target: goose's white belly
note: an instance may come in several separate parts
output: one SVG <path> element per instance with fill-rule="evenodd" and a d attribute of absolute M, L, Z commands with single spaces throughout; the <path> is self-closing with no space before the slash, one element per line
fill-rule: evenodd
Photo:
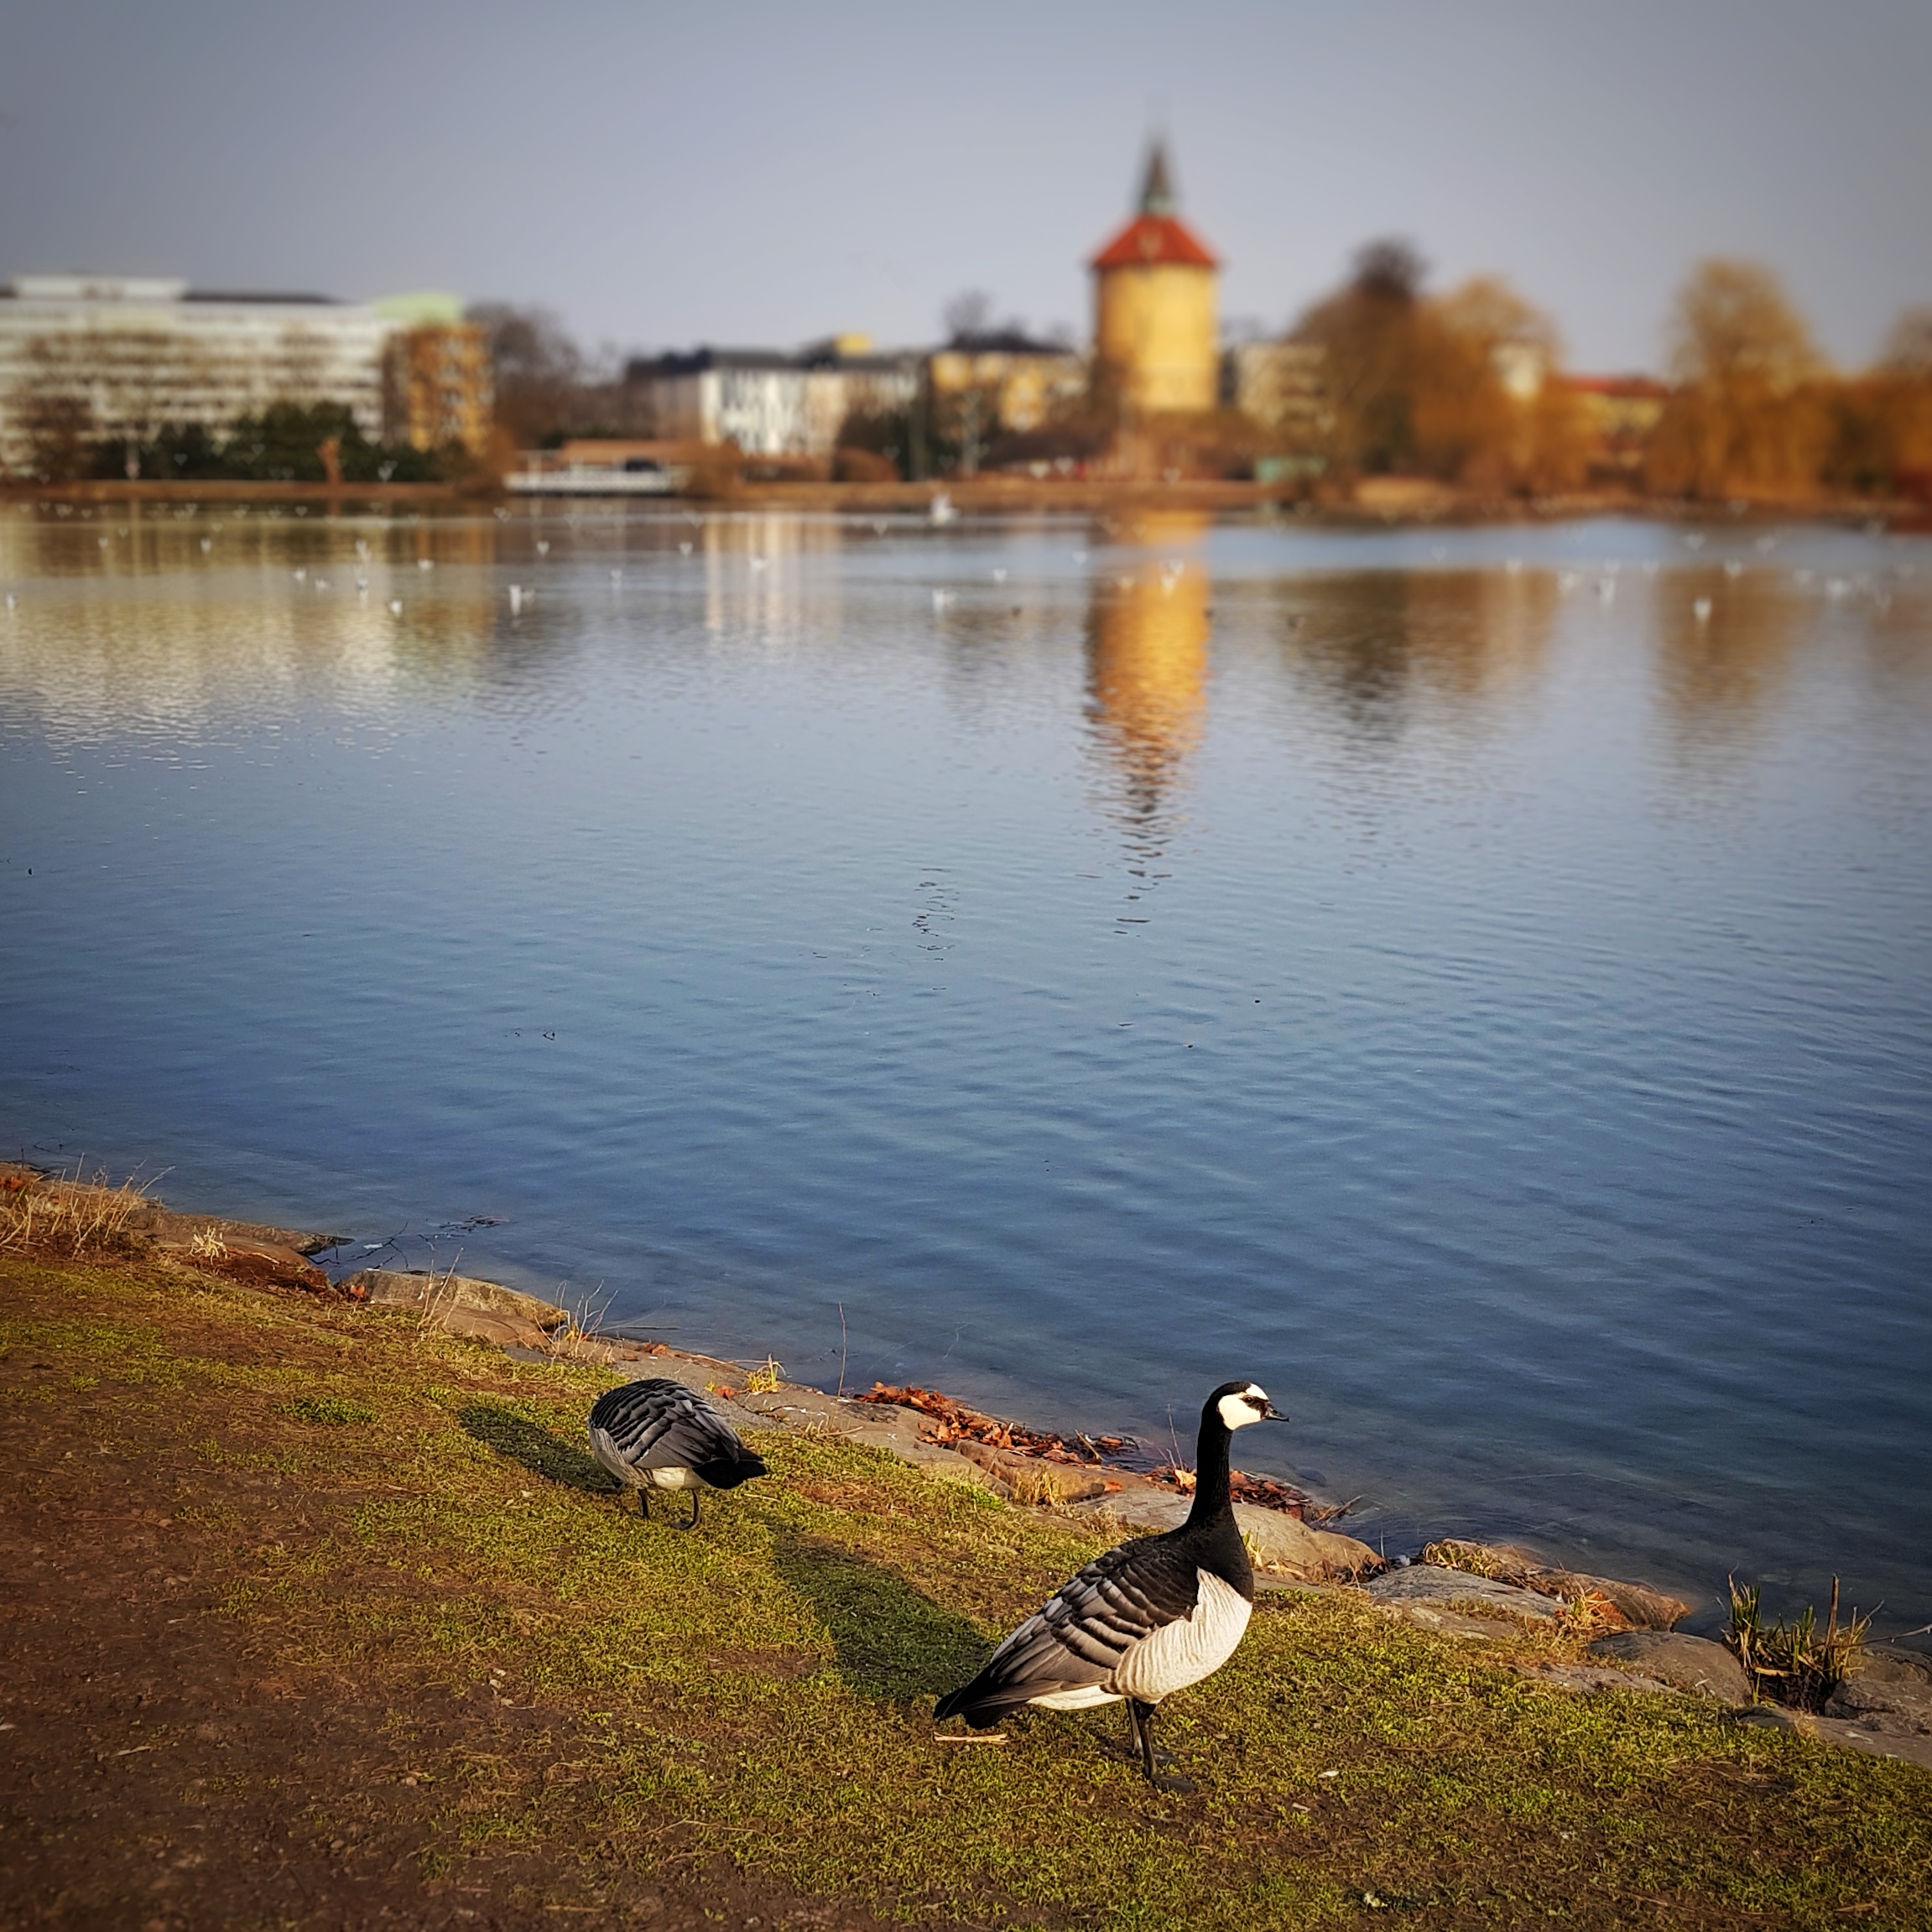
<path fill-rule="evenodd" d="M 1028 1700 L 1034 1705 L 1050 1710 L 1068 1711 L 1091 1708 L 1123 1700 L 1122 1694 L 1108 1689 L 1105 1685 L 1092 1685 L 1070 1690 L 1047 1694 Z"/>
<path fill-rule="evenodd" d="M 1242 1641 L 1252 1611 L 1249 1601 L 1217 1576 L 1199 1570 L 1197 1604 L 1190 1617 L 1167 1624 L 1131 1648 L 1115 1668 L 1107 1687 L 1115 1693 L 1153 1703 L 1209 1675 L 1226 1662 Z"/>
<path fill-rule="evenodd" d="M 638 1471 L 640 1485 L 663 1489 L 678 1489 L 702 1487 L 701 1481 L 688 1468 L 675 1466 Z"/>
<path fill-rule="evenodd" d="M 1197 1602 L 1190 1616 L 1169 1623 L 1131 1646 L 1103 1682 L 1050 1693 L 1028 1700 L 1035 1706 L 1059 1711 L 1081 1710 L 1133 1698 L 1151 1704 L 1214 1673 L 1232 1656 L 1244 1635 L 1252 1610 L 1250 1602 L 1210 1571 L 1197 1570 Z"/>

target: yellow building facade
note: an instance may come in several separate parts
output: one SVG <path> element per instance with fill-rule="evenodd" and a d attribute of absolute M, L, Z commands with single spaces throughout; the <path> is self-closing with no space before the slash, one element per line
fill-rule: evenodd
<path fill-rule="evenodd" d="M 1091 262 L 1095 280 L 1096 357 L 1127 409 L 1141 415 L 1210 411 L 1219 398 L 1218 260 L 1177 216 L 1164 149 L 1157 143 L 1151 152 L 1138 214 Z"/>

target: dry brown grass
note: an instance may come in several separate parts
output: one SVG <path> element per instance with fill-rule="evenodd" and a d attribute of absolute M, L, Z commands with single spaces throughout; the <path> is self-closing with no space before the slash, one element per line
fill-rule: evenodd
<path fill-rule="evenodd" d="M 1513 1580 L 1511 1566 L 1500 1561 L 1486 1545 L 1445 1538 L 1430 1543 L 1423 1549 L 1418 1560 L 1424 1564 L 1492 1580 Z"/>
<path fill-rule="evenodd" d="M 63 1258 L 126 1257 L 138 1252 L 146 1245 L 132 1225 L 148 1206 L 147 1186 L 131 1177 L 117 1186 L 110 1184 L 104 1169 L 87 1180 L 77 1166 L 74 1175 L 8 1175 L 0 1181 L 0 1251 Z"/>

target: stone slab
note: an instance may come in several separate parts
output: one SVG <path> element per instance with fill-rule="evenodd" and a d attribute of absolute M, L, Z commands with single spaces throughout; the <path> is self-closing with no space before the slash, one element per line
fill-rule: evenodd
<path fill-rule="evenodd" d="M 1617 1633 L 1599 1638 L 1587 1647 L 1591 1655 L 1622 1660 L 1683 1690 L 1713 1697 L 1733 1705 L 1748 1704 L 1752 1689 L 1743 1669 L 1728 1650 L 1715 1642 L 1680 1633 L 1638 1630 Z"/>
<path fill-rule="evenodd" d="M 1127 1485 L 1120 1492 L 1074 1506 L 1071 1514 L 1115 1522 L 1124 1528 L 1158 1534 L 1180 1528 L 1191 1509 L 1191 1498 L 1152 1486 Z"/>
<path fill-rule="evenodd" d="M 1453 1610 L 1458 1604 L 1476 1604 L 1529 1622 L 1552 1622 L 1562 1615 L 1562 1606 L 1554 1599 L 1497 1580 L 1428 1565 L 1415 1565 L 1388 1571 L 1364 1586 L 1373 1601 L 1403 1612 L 1420 1607 L 1437 1612 Z"/>
<path fill-rule="evenodd" d="M 1575 1571 L 1545 1568 L 1533 1572 L 1530 1580 L 1537 1590 L 1554 1591 L 1566 1600 L 1592 1593 L 1607 1601 L 1633 1628 L 1669 1631 L 1690 1613 L 1690 1604 L 1643 1585 Z"/>
<path fill-rule="evenodd" d="M 1762 1705 L 1739 1709 L 1732 1713 L 1732 1721 L 1742 1726 L 1787 1731 L 1873 1756 L 1909 1762 L 1932 1771 L 1932 1737 L 1878 1733 L 1856 1721 L 1789 1711 L 1778 1706 Z"/>
<path fill-rule="evenodd" d="M 341 1293 L 370 1305 L 411 1309 L 424 1312 L 433 1320 L 442 1320 L 450 1311 L 460 1310 L 525 1323 L 546 1334 L 566 1325 L 571 1320 L 568 1310 L 534 1296 L 487 1280 L 425 1270 L 363 1269 L 341 1284 Z"/>
<path fill-rule="evenodd" d="M 1888 1679 L 1862 1669 L 1841 1684 L 1825 1705 L 1826 1716 L 1851 1721 L 1866 1729 L 1888 1734 L 1932 1737 L 1932 1680 L 1904 1675 Z"/>
<path fill-rule="evenodd" d="M 1932 1687 L 1932 1658 L 1900 1645 L 1877 1643 L 1866 1644 L 1857 1652 L 1853 1674 L 1862 1682 L 1920 1683 Z"/>

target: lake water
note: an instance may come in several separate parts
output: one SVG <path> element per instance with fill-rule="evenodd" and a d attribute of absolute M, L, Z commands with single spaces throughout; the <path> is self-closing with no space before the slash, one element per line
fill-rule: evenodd
<path fill-rule="evenodd" d="M 1295 1419 L 1242 1442 L 1248 1463 L 1362 1502 L 1352 1527 L 1394 1552 L 1436 1533 L 1530 1537 L 1575 1563 L 1717 1592 L 1733 1567 L 1783 1601 L 1845 1586 L 1896 1628 L 1932 1612 L 1932 542 L 1846 529 L 1635 523 L 1362 534 L 1184 516 L 923 524 L 779 515 L 580 514 L 396 522 L 206 508 L 0 518 L 0 1110 L 6 1152 L 155 1174 L 174 1203 L 343 1232 L 396 1255 L 607 1303 L 611 1320 L 831 1383 L 916 1380 L 1031 1421 L 1181 1438 L 1213 1383 L 1252 1376 Z"/>

